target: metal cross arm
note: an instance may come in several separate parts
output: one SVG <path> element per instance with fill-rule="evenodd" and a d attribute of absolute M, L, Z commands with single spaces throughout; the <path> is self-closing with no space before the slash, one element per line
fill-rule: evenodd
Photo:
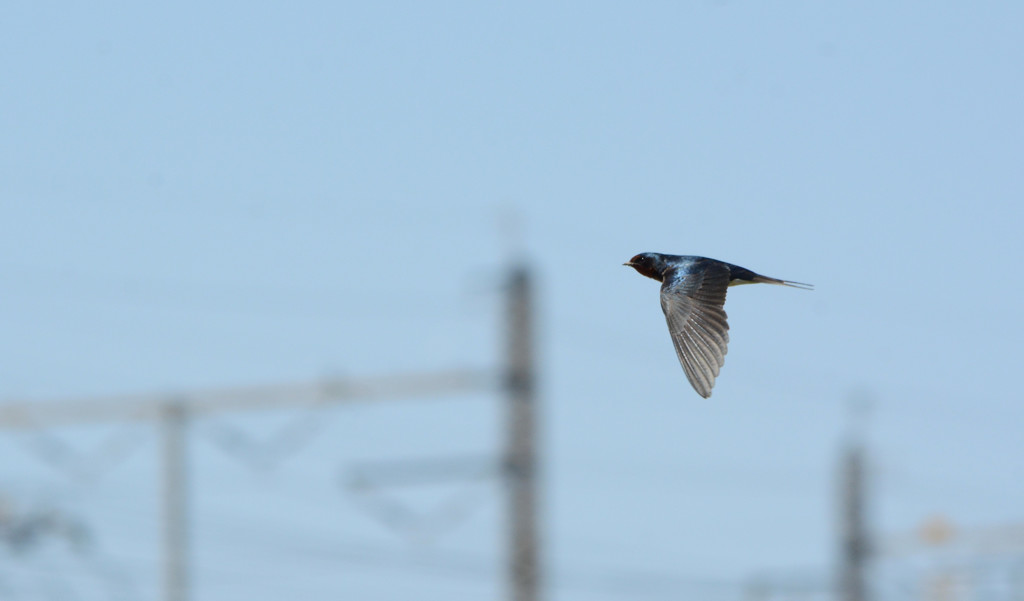
<path fill-rule="evenodd" d="M 52 401 L 20 401 L 0 403 L 0 428 L 7 429 L 116 421 L 150 421 L 162 419 L 166 405 L 174 405 L 193 416 L 249 410 L 292 409 L 348 402 L 367 402 L 426 396 L 438 396 L 497 390 L 500 386 L 500 377 L 492 372 L 480 370 L 450 370 L 443 371 L 355 378 L 336 378 L 310 382 L 275 385 L 233 387 L 181 393 L 131 395 Z"/>

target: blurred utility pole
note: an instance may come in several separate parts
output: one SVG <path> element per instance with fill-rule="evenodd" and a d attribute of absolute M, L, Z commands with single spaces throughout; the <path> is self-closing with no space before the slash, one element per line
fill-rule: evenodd
<path fill-rule="evenodd" d="M 848 401 L 849 417 L 847 443 L 841 458 L 840 521 L 840 557 L 838 597 L 840 601 L 868 601 L 870 596 L 867 587 L 867 565 L 873 551 L 869 537 L 866 514 L 865 449 L 863 444 L 871 402 L 870 394 L 864 390 L 857 390 Z"/>
<path fill-rule="evenodd" d="M 0 404 L 0 429 L 34 429 L 76 424 L 139 421 L 159 424 L 162 434 L 162 489 L 163 601 L 188 601 L 190 596 L 188 522 L 188 465 L 186 460 L 188 425 L 192 419 L 218 414 L 271 409 L 322 408 L 345 402 L 397 399 L 418 396 L 475 392 L 493 389 L 493 376 L 475 371 L 453 370 L 419 374 L 394 374 L 373 378 L 340 379 L 271 386 L 245 387 L 195 392 L 169 397 L 165 395 L 142 395 L 47 402 L 28 401 Z"/>
<path fill-rule="evenodd" d="M 505 308 L 504 364 L 501 383 L 507 404 L 504 448 L 501 453 L 500 473 L 506 492 L 505 510 L 507 518 L 507 581 L 510 601 L 539 601 L 541 585 L 540 550 L 538 518 L 538 469 L 536 397 L 536 366 L 533 335 L 534 329 L 533 293 L 530 272 L 522 265 L 510 269 L 504 282 Z M 416 461 L 401 461 L 361 467 L 349 478 L 349 486 L 356 490 L 368 487 L 376 488 L 460 479 L 478 479 L 487 472 L 478 461 L 455 458 L 446 460 Z"/>
<path fill-rule="evenodd" d="M 849 445 L 844 451 L 841 468 L 842 473 L 841 498 L 841 545 L 840 552 L 841 564 L 839 578 L 839 601 L 868 601 L 868 594 L 866 584 L 866 570 L 870 552 L 870 545 L 865 516 L 865 496 L 864 451 L 862 445 L 858 442 Z"/>
<path fill-rule="evenodd" d="M 532 283 L 528 269 L 520 265 L 511 271 L 507 285 L 508 310 L 505 388 L 508 399 L 508 424 L 504 466 L 507 474 L 507 501 L 510 513 L 508 540 L 509 575 L 512 601 L 539 601 L 541 581 L 537 515 L 537 484 L 536 384 L 533 331 Z"/>
<path fill-rule="evenodd" d="M 161 417 L 163 485 L 162 495 L 163 501 L 162 515 L 163 521 L 163 589 L 165 593 L 165 601 L 187 601 L 188 586 L 187 485 L 186 433 L 187 416 L 181 404 L 170 401 L 164 405 Z"/>
<path fill-rule="evenodd" d="M 189 423 L 209 415 L 272 409 L 321 408 L 341 402 L 495 390 L 494 373 L 454 370 L 422 374 L 395 374 L 374 378 L 330 380 L 272 386 L 243 387 L 172 395 L 143 395 L 48 402 L 7 403 L 0 405 L 0 429 L 48 428 L 74 424 L 137 421 L 157 424 L 161 430 L 162 486 L 163 601 L 187 601 L 190 595 L 188 517 L 189 467 L 186 459 Z M 505 357 L 500 374 L 500 388 L 507 400 L 507 432 L 501 460 L 501 474 L 506 485 L 508 521 L 508 581 L 511 601 L 539 601 L 541 577 L 537 512 L 538 487 L 537 478 L 536 385 L 533 331 L 532 285 L 529 271 L 523 265 L 511 268 L 506 283 Z M 479 464 L 462 462 L 444 464 L 427 477 L 480 477 Z M 398 481 L 409 481 L 409 471 L 392 471 L 376 474 L 374 469 L 360 476 L 379 479 L 382 475 Z M 413 479 L 424 480 L 421 465 Z"/>

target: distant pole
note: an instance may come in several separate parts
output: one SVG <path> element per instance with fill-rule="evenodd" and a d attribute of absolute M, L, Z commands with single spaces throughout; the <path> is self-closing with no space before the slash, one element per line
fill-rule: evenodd
<path fill-rule="evenodd" d="M 186 410 L 180 402 L 169 402 L 164 404 L 161 418 L 163 479 L 162 485 L 163 551 L 163 581 L 164 601 L 188 601 L 187 532 L 187 503 L 185 451 Z"/>
<path fill-rule="evenodd" d="M 866 584 L 866 569 L 870 551 L 865 514 L 865 491 L 863 447 L 858 443 L 851 445 L 845 450 L 842 461 L 841 519 L 842 523 L 841 530 L 840 601 L 868 601 L 868 594 Z"/>
<path fill-rule="evenodd" d="M 305 408 L 311 410 L 357 402 L 373 402 L 420 397 L 485 392 L 495 394 L 494 370 L 453 369 L 431 372 L 386 374 L 372 377 L 319 380 L 271 385 L 233 387 L 189 392 L 169 399 L 165 393 L 100 397 L 39 402 L 34 400 L 0 402 L 0 435 L 6 430 L 52 428 L 81 424 L 132 422 L 152 423 L 158 432 L 160 516 L 160 601 L 188 601 L 191 595 L 189 522 L 188 517 L 189 483 L 187 457 L 187 437 L 189 421 L 197 417 L 239 412 Z"/>
<path fill-rule="evenodd" d="M 521 265 L 511 270 L 508 286 L 506 370 L 504 386 L 508 397 L 508 420 L 505 465 L 508 501 L 510 516 L 508 539 L 509 578 L 513 601 L 540 601 L 540 571 L 537 514 L 537 498 L 535 364 L 533 350 L 533 318 L 531 281 L 528 269 Z"/>
<path fill-rule="evenodd" d="M 1019 563 L 1015 566 L 1012 578 L 1013 583 L 1011 588 L 1013 601 L 1024 601 L 1024 563 Z"/>

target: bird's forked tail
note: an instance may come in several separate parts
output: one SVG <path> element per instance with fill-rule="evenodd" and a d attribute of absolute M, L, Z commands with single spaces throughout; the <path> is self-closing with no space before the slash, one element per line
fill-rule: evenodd
<path fill-rule="evenodd" d="M 763 283 L 788 286 L 806 290 L 814 290 L 814 285 L 792 281 L 778 279 L 760 275 L 756 275 L 749 281 L 756 283 Z"/>

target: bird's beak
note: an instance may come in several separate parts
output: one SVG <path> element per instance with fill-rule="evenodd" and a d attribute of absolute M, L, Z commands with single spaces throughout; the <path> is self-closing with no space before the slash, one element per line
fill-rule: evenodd
<path fill-rule="evenodd" d="M 632 262 L 630 261 L 622 264 L 624 266 L 634 267 L 636 265 Z"/>

